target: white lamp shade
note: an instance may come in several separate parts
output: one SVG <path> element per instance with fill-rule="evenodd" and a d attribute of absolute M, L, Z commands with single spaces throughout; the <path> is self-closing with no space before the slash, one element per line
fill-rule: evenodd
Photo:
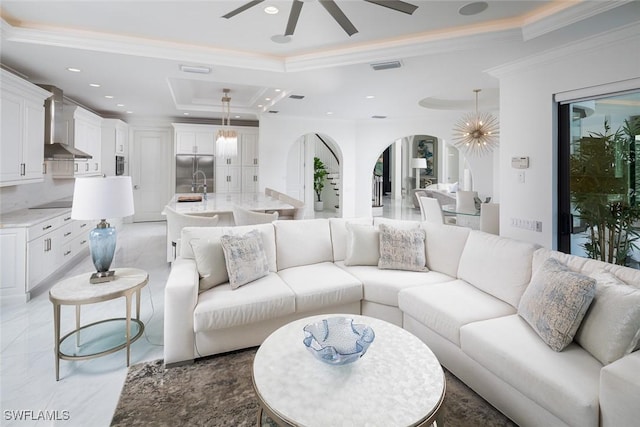
<path fill-rule="evenodd" d="M 71 218 L 79 220 L 94 220 L 112 218 L 119 218 L 129 216 L 134 214 L 134 206 L 131 176 L 110 176 L 108 177 L 97 177 L 77 178 L 75 182 Z"/>
<path fill-rule="evenodd" d="M 426 158 L 413 158 L 411 162 L 411 167 L 415 169 L 426 169 L 427 167 L 427 163 Z"/>

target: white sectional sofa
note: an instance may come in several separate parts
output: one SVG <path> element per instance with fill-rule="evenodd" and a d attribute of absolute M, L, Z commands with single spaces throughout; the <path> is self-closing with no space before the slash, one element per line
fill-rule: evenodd
<path fill-rule="evenodd" d="M 258 345 L 275 329 L 293 320 L 315 314 L 350 313 L 372 316 L 402 326 L 426 342 L 444 366 L 520 426 L 633 426 L 640 421 L 640 353 L 637 348 L 640 319 L 640 271 L 555 252 L 527 243 L 454 226 L 396 220 L 359 218 L 282 221 L 254 226 L 184 228 L 182 233 L 180 257 L 174 262 L 166 287 L 164 354 L 167 367 L 192 361 L 200 357 Z M 604 270 L 620 282 L 625 296 L 619 307 L 630 307 L 622 316 L 626 329 L 617 324 L 600 326 L 610 339 L 583 347 L 572 341 L 562 352 L 553 350 L 519 313 L 522 296 L 549 258 L 557 259 L 572 271 L 586 275 Z M 263 277 L 232 290 L 219 237 L 229 234 L 239 236 L 258 229 L 269 268 Z M 422 230 L 426 272 L 378 268 L 376 254 L 380 251 L 378 229 L 382 223 L 395 229 Z M 612 301 L 597 293 L 587 316 L 592 316 Z M 610 355 L 612 347 L 620 347 L 617 335 L 627 348 L 610 363 L 598 360 Z M 587 343 L 586 325 L 575 334 Z"/>

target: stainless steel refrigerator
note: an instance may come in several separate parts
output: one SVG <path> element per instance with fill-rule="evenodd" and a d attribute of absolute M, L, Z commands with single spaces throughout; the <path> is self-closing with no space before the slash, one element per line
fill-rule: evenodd
<path fill-rule="evenodd" d="M 202 193 L 202 185 L 204 178 L 201 173 L 196 173 L 198 170 L 203 172 L 206 178 L 207 192 L 211 193 L 215 192 L 214 179 L 215 174 L 214 155 L 176 155 L 176 193 Z"/>

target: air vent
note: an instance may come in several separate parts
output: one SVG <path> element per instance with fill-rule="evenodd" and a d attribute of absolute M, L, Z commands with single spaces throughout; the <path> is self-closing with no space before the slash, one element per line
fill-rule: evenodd
<path fill-rule="evenodd" d="M 187 73 L 208 74 L 211 72 L 211 68 L 202 66 L 180 65 L 180 70 Z"/>
<path fill-rule="evenodd" d="M 391 69 L 400 68 L 403 64 L 399 61 L 388 61 L 390 62 L 385 62 L 370 64 L 373 69 L 373 70 L 378 71 Z"/>
<path fill-rule="evenodd" d="M 299 100 L 303 99 L 306 96 L 302 95 L 297 95 L 291 94 L 293 95 L 289 95 L 289 98 Z"/>
<path fill-rule="evenodd" d="M 371 116 L 371 118 L 376 119 L 383 119 L 387 118 L 387 116 L 379 115 L 373 115 L 375 116 Z"/>
<path fill-rule="evenodd" d="M 279 113 L 279 111 L 277 110 L 268 110 L 268 113 L 275 114 Z"/>

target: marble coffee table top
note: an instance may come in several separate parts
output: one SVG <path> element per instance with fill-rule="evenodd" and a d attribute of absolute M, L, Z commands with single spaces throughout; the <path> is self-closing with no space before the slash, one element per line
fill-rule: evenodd
<path fill-rule="evenodd" d="M 363 426 L 367 425 L 392 426 L 408 426 L 418 424 L 434 414 L 444 398 L 445 386 L 444 373 L 437 359 L 430 349 L 415 336 L 401 328 L 384 321 L 363 316 L 331 314 L 311 317 L 292 322 L 282 327 L 269 336 L 256 353 L 253 369 L 254 384 L 259 397 L 266 407 L 284 420 L 294 425 L 317 426 Z M 328 365 L 314 358 L 303 344 L 303 328 L 306 324 L 333 316 L 343 316 L 355 318 L 355 323 L 366 323 L 374 329 L 375 339 L 364 356 L 352 364 L 341 366 Z"/>

